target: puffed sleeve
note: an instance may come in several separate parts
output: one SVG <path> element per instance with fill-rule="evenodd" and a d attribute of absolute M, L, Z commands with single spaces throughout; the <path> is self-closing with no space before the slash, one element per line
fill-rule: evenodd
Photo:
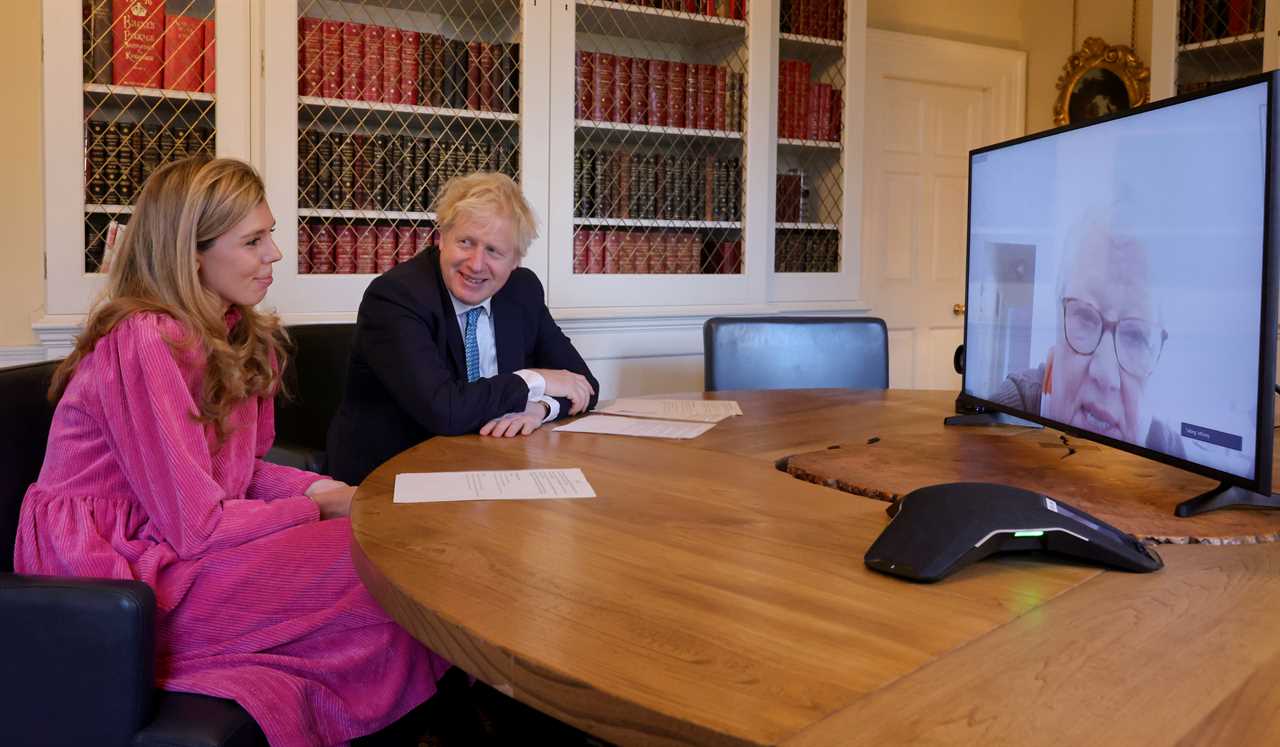
<path fill-rule="evenodd" d="M 273 501 L 283 498 L 302 495 L 311 484 L 326 476 L 295 468 L 268 462 L 263 458 L 274 442 L 274 400 L 269 397 L 260 397 L 257 409 L 257 435 L 254 454 L 255 458 L 253 475 L 247 490 L 247 497 L 252 500 Z"/>
<path fill-rule="evenodd" d="M 173 319 L 155 314 L 135 314 L 98 342 L 95 354 L 107 357 L 100 367 L 104 427 L 109 444 L 131 489 L 148 514 L 161 539 L 170 545 L 185 560 L 236 546 L 293 526 L 319 520 L 319 511 L 314 502 L 302 495 L 267 502 L 226 495 L 212 475 L 212 462 L 203 426 L 191 417 L 198 411 L 169 340 L 180 340 L 181 328 Z"/>

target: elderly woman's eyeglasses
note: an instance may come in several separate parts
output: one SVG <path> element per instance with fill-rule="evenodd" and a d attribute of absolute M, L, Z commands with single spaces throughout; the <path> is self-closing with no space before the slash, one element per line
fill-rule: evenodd
<path fill-rule="evenodd" d="M 1100 345 L 1103 335 L 1110 330 L 1112 334 L 1116 358 L 1121 368 L 1132 375 L 1144 378 L 1152 373 L 1158 361 L 1168 335 L 1164 329 L 1149 321 L 1130 317 L 1114 320 L 1106 320 L 1097 308 L 1085 301 L 1069 297 L 1063 299 L 1065 339 L 1072 350 L 1081 355 L 1092 355 Z"/>

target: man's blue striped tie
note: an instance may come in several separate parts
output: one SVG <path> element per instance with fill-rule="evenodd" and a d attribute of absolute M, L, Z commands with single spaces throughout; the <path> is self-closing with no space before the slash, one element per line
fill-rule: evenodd
<path fill-rule="evenodd" d="M 464 338 L 468 382 L 473 382 L 481 378 L 480 369 L 479 353 L 476 332 L 478 318 L 485 309 L 481 305 L 466 311 Z"/>

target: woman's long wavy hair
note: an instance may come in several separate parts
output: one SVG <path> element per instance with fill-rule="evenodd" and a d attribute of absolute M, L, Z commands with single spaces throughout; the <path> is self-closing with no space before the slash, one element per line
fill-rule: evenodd
<path fill-rule="evenodd" d="M 202 350 L 207 357 L 202 390 L 197 398 L 196 421 L 213 425 L 219 441 L 227 435 L 227 418 L 232 408 L 249 396 L 272 396 L 279 390 L 287 340 L 276 316 L 237 304 L 239 318 L 232 329 L 226 329 L 225 302 L 201 283 L 196 255 L 208 250 L 214 240 L 235 226 L 266 198 L 263 182 L 252 166 L 237 160 L 194 157 L 168 164 L 154 173 L 145 184 L 109 272 L 107 291 L 90 313 L 73 351 L 54 372 L 48 398 L 56 403 L 64 393 L 79 363 L 118 323 L 137 312 L 157 312 L 175 318 L 188 333 L 181 339 L 168 341 L 177 348 Z"/>

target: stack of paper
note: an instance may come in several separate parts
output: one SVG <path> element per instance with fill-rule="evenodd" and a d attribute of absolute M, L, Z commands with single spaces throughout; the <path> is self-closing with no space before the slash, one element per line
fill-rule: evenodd
<path fill-rule="evenodd" d="M 401 473 L 396 476 L 393 502 L 398 503 L 459 501 L 470 500 L 497 500 L 595 497 L 595 493 L 579 468 L 553 469 L 420 473 Z"/>
<path fill-rule="evenodd" d="M 594 414 L 556 428 L 557 431 L 576 432 L 663 438 L 690 439 L 701 435 L 725 418 L 743 414 L 736 401 L 638 399 L 618 399 L 597 408 Z"/>

